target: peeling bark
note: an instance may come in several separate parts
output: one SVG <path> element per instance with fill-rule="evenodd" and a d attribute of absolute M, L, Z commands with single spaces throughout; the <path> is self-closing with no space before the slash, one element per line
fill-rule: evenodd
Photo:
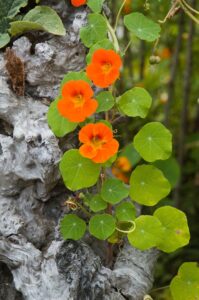
<path fill-rule="evenodd" d="M 12 91 L 5 66 L 6 62 L 4 54 L 0 52 L 0 197 L 0 263 L 2 268 L 0 272 L 0 299 L 5 300 L 44 300 L 76 300 L 83 299 L 94 300 L 98 299 L 117 300 L 129 299 L 134 300 L 141 300 L 151 287 L 153 280 L 153 269 L 157 256 L 157 251 L 153 250 L 141 252 L 130 247 L 127 242 L 116 258 L 116 262 L 112 270 L 104 266 L 101 259 L 95 251 L 94 242 L 88 244 L 86 240 L 78 242 L 61 240 L 58 228 L 59 221 L 65 212 L 62 205 L 67 193 L 61 181 L 57 165 L 64 150 L 60 148 L 59 143 L 47 125 L 46 114 L 48 107 L 47 103 L 57 95 L 60 82 L 64 74 L 73 70 L 79 70 L 84 66 L 86 50 L 79 40 L 79 29 L 85 24 L 87 11 L 82 9 L 64 12 L 61 2 L 54 7 L 61 13 L 67 29 L 67 35 L 63 37 L 56 37 L 40 33 L 33 36 L 39 40 L 33 43 L 29 37 L 23 36 L 15 41 L 12 48 L 25 64 L 26 80 L 25 97 L 19 97 Z"/>

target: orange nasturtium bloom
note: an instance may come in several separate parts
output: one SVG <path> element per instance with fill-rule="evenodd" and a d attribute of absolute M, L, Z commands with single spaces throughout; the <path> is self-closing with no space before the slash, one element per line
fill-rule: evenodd
<path fill-rule="evenodd" d="M 93 81 L 96 86 L 103 88 L 105 88 L 109 86 L 115 82 L 118 78 L 120 74 L 120 69 L 122 65 L 122 61 L 119 55 L 113 50 L 97 49 L 94 53 L 91 60 L 91 63 L 87 66 L 86 71 L 88 77 Z"/>
<path fill-rule="evenodd" d="M 98 102 L 94 99 L 92 99 L 94 93 L 89 84 L 86 82 L 82 80 L 73 80 L 69 81 L 65 84 L 64 85 L 62 89 L 62 97 L 58 102 L 58 110 L 62 116 L 68 119 L 69 121 L 74 122 L 83 122 L 86 118 L 90 116 L 96 111 L 98 104 Z"/>
<path fill-rule="evenodd" d="M 87 0 L 71 0 L 71 4 L 76 7 L 78 7 L 86 4 Z"/>
<path fill-rule="evenodd" d="M 119 146 L 119 144 L 117 140 L 113 138 L 113 133 L 111 129 L 106 125 L 103 123 L 99 123 L 95 124 L 91 123 L 85 126 L 80 130 L 79 135 L 79 139 L 83 144 L 80 148 L 79 150 L 81 155 L 92 160 L 93 162 L 98 163 L 102 163 L 106 162 L 106 161 L 117 153 Z"/>

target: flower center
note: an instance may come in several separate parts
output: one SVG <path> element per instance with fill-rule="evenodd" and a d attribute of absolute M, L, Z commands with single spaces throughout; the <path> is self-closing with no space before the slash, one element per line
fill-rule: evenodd
<path fill-rule="evenodd" d="M 106 62 L 102 65 L 102 69 L 103 73 L 107 74 L 111 71 L 112 67 L 112 64 L 108 62 Z"/>
<path fill-rule="evenodd" d="M 105 143 L 102 138 L 101 136 L 97 135 L 95 137 L 94 135 L 91 139 L 91 141 L 94 147 L 98 148 Z"/>
<path fill-rule="evenodd" d="M 80 93 L 75 95 L 74 96 L 73 101 L 76 107 L 82 106 L 84 104 L 85 100 L 82 94 Z"/>

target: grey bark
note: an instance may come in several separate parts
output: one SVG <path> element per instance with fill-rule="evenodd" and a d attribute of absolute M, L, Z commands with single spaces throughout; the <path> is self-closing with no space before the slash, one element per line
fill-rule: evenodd
<path fill-rule="evenodd" d="M 33 43 L 26 37 L 21 37 L 15 41 L 12 48 L 15 52 L 25 63 L 26 81 L 25 97 L 18 97 L 11 89 L 5 66 L 5 58 L 4 53 L 0 53 L 0 193 L 0 290 L 0 300 L 15 300 L 19 299 L 34 300 L 70 300 L 121 299 L 141 300 L 152 286 L 153 280 L 153 269 L 157 256 L 157 251 L 153 249 L 149 251 L 139 251 L 130 247 L 126 241 L 123 249 L 119 252 L 112 270 L 104 266 L 102 260 L 97 253 L 96 249 L 103 251 L 102 245 L 91 240 L 88 244 L 88 239 L 78 242 L 61 240 L 58 228 L 60 219 L 67 211 L 62 204 L 68 192 L 63 186 L 58 169 L 58 165 L 63 149 L 60 148 L 60 144 L 47 125 L 46 114 L 48 109 L 47 100 L 56 97 L 61 79 L 65 73 L 74 70 L 79 70 L 84 66 L 86 50 L 79 40 L 79 29 L 85 24 L 87 12 L 85 9 L 67 10 L 60 1 L 55 8 L 61 13 L 67 29 L 66 37 L 57 37 L 39 34 L 36 38 L 41 37 L 42 41 Z M 63 139 L 66 144 L 67 139 Z"/>

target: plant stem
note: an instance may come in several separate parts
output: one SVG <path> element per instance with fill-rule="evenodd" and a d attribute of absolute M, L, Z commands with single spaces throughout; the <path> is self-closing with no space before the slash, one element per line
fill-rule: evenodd
<path fill-rule="evenodd" d="M 132 42 L 132 40 L 130 39 L 122 54 L 123 54 L 123 57 L 129 48 Z"/>
<path fill-rule="evenodd" d="M 193 15 L 192 14 L 188 9 L 183 3 L 181 0 L 179 0 L 179 3 L 182 8 L 187 15 L 197 24 L 199 25 L 199 19 L 198 19 Z"/>
<path fill-rule="evenodd" d="M 89 217 L 93 216 L 79 203 L 76 203 L 79 208 Z"/>
<path fill-rule="evenodd" d="M 116 36 L 115 33 L 114 29 L 113 29 L 105 15 L 106 14 L 103 14 L 106 20 L 106 22 L 108 29 L 110 35 L 114 46 L 116 51 L 119 52 L 120 50 L 119 44 Z"/>
<path fill-rule="evenodd" d="M 116 23 L 115 21 L 114 31 L 116 31 L 120 16 L 123 8 L 126 2 L 126 0 L 124 0 L 122 3 L 122 4 L 120 8 L 116 17 Z"/>
<path fill-rule="evenodd" d="M 184 0 L 181 0 L 182 3 L 191 11 L 196 14 L 199 14 L 199 11 L 195 9 L 191 6 Z"/>
<path fill-rule="evenodd" d="M 160 290 L 166 289 L 170 287 L 168 284 L 167 286 L 165 286 L 151 290 L 150 292 L 152 293 Z"/>

